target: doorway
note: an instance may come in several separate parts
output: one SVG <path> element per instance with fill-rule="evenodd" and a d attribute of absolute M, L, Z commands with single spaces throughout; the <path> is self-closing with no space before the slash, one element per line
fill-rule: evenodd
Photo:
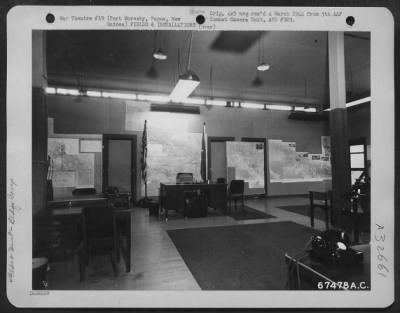
<path fill-rule="evenodd" d="M 107 134 L 103 136 L 103 193 L 107 186 L 115 186 L 121 191 L 129 191 L 134 201 L 135 199 L 136 191 L 136 135 L 111 135 Z"/>
<path fill-rule="evenodd" d="M 226 141 L 233 141 L 236 139 L 233 137 L 208 137 L 208 165 L 209 169 L 208 176 L 210 180 L 215 181 L 219 178 L 223 178 L 227 179 L 227 175 L 226 170 L 227 172 L 226 157 Z"/>

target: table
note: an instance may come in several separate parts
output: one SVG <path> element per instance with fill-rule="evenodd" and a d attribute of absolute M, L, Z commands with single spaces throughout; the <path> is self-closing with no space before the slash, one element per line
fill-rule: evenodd
<path fill-rule="evenodd" d="M 70 206 L 89 205 L 100 204 L 117 199 L 124 199 L 127 203 L 130 209 L 131 207 L 131 193 L 126 191 L 122 191 L 118 193 L 118 198 L 114 198 L 103 194 L 79 195 L 75 195 L 65 196 L 61 199 L 53 200 L 48 202 L 48 208 L 64 208 Z"/>
<path fill-rule="evenodd" d="M 200 192 L 208 192 L 209 206 L 214 208 L 219 209 L 225 214 L 227 209 L 227 184 L 219 183 L 185 183 L 181 184 L 171 183 L 160 183 L 160 207 L 165 210 L 165 216 L 167 221 L 168 217 L 168 210 L 172 210 L 183 211 L 184 205 L 184 192 L 194 190 L 200 190 Z"/>
<path fill-rule="evenodd" d="M 36 231 L 34 230 L 33 234 L 40 237 L 47 236 L 49 240 L 44 242 L 45 247 L 39 247 L 44 254 L 46 249 L 48 250 L 62 248 L 73 249 L 77 249 L 80 240 L 82 235 L 80 233 L 81 228 L 82 212 L 84 205 L 76 205 L 74 202 L 71 207 L 61 207 L 52 208 L 50 207 L 39 212 L 34 215 L 34 227 L 36 225 Z M 126 207 L 122 208 L 116 207 L 116 216 L 117 228 L 126 239 L 126 246 L 121 245 L 118 249 L 122 251 L 126 267 L 126 271 L 130 273 L 131 267 L 131 209 Z M 108 199 L 104 198 L 105 199 L 96 199 L 96 204 L 101 203 L 107 203 Z M 121 260 L 120 259 L 119 253 L 117 253 L 117 261 Z M 56 239 L 53 243 L 51 240 L 52 236 Z M 88 202 L 93 205 L 93 200 Z"/>
<path fill-rule="evenodd" d="M 315 290 L 319 290 L 318 285 L 323 288 L 320 290 L 335 290 L 331 288 L 326 288 L 327 285 L 331 286 L 332 283 L 344 282 L 353 283 L 361 289 L 348 288 L 340 287 L 335 289 L 364 290 L 370 290 L 370 245 L 364 244 L 350 247 L 364 253 L 364 259 L 362 264 L 354 265 L 329 265 L 311 258 L 307 254 L 305 258 L 297 259 L 287 254 L 285 254 L 286 263 L 295 267 L 293 271 L 288 270 L 288 277 L 289 289 Z"/>

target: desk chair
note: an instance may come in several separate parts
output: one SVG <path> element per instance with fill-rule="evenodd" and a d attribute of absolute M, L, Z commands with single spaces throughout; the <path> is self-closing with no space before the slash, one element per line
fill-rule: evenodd
<path fill-rule="evenodd" d="M 241 205 L 243 210 L 244 204 L 244 180 L 231 180 L 228 192 L 229 208 L 231 207 L 231 200 L 234 200 L 235 206 L 235 210 L 237 207 L 237 200 L 241 198 Z"/>
<path fill-rule="evenodd" d="M 105 188 L 104 195 L 108 200 L 109 203 L 115 207 L 121 208 L 122 207 L 131 208 L 130 204 L 131 202 L 131 196 L 129 192 L 121 193 L 118 187 L 114 186 L 109 186 Z"/>
<path fill-rule="evenodd" d="M 84 281 L 85 275 L 85 268 L 88 264 L 88 260 L 89 256 L 98 256 L 109 255 L 115 277 L 117 274 L 116 257 L 119 252 L 118 236 L 117 236 L 115 208 L 111 205 L 107 205 L 88 206 L 83 208 L 82 221 L 82 228 L 83 240 L 80 249 L 80 279 Z"/>
<path fill-rule="evenodd" d="M 325 217 L 326 229 L 330 228 L 329 227 L 329 210 L 330 212 L 330 219 L 332 224 L 332 200 L 331 191 L 325 192 L 309 191 L 310 207 L 310 213 L 311 227 L 314 227 L 314 210 L 315 208 L 319 208 L 323 209 L 325 213 Z"/>

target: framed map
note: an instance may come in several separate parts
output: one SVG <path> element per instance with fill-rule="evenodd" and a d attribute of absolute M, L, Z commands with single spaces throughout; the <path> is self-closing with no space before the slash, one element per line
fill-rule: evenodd
<path fill-rule="evenodd" d="M 233 179 L 241 179 L 248 183 L 249 188 L 265 188 L 264 169 L 264 144 L 255 142 L 226 142 L 226 146 L 227 166 L 231 174 Z"/>

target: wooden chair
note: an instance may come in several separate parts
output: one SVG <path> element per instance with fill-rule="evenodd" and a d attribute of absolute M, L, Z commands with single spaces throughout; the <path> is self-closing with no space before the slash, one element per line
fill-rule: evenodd
<path fill-rule="evenodd" d="M 324 192 L 310 191 L 309 190 L 310 208 L 310 212 L 311 226 L 314 227 L 314 210 L 315 208 L 319 208 L 324 210 L 325 214 L 326 229 L 330 228 L 329 227 L 329 218 L 332 223 L 332 202 L 331 191 Z M 330 215 L 329 213 L 330 210 Z"/>
<path fill-rule="evenodd" d="M 84 281 L 85 275 L 85 268 L 88 264 L 88 260 L 89 256 L 98 256 L 109 255 L 113 269 L 114 275 L 118 274 L 116 263 L 117 253 L 119 254 L 119 245 L 116 224 L 116 219 L 115 208 L 111 205 L 106 204 L 104 205 L 88 206 L 83 208 L 82 221 L 82 228 L 83 240 L 80 249 L 80 279 Z"/>
<path fill-rule="evenodd" d="M 231 207 L 231 200 L 234 200 L 235 206 L 235 210 L 237 207 L 237 200 L 240 199 L 242 208 L 243 210 L 244 204 L 244 180 L 231 180 L 228 192 L 229 208 Z"/>

